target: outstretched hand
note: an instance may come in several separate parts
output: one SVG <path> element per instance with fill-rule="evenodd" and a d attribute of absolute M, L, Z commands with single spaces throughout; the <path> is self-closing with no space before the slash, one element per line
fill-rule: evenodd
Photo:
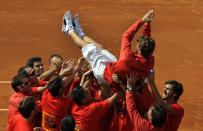
<path fill-rule="evenodd" d="M 71 59 L 69 60 L 65 60 L 62 65 L 61 70 L 65 69 L 69 69 L 73 68 L 74 60 L 75 59 Z"/>
<path fill-rule="evenodd" d="M 73 73 L 73 69 L 74 59 L 69 59 L 71 60 L 65 60 L 62 65 L 60 73 L 60 75 L 65 76 L 69 75 Z"/>
<path fill-rule="evenodd" d="M 86 65 L 87 65 L 87 62 L 84 57 L 80 57 L 78 60 L 78 62 L 76 66 L 75 67 L 74 72 L 75 74 L 79 72 L 80 72 L 81 69 Z"/>
<path fill-rule="evenodd" d="M 86 65 L 86 59 L 84 57 L 80 57 L 78 60 L 78 66 L 82 67 L 85 63 Z"/>
<path fill-rule="evenodd" d="M 80 86 L 83 86 L 85 82 L 89 77 L 89 76 L 93 75 L 93 71 L 91 70 L 87 71 L 87 72 L 83 74 L 80 84 Z"/>
<path fill-rule="evenodd" d="M 127 81 L 127 85 L 131 86 L 129 87 L 134 87 L 135 84 L 137 80 L 136 77 L 137 79 L 137 74 L 135 73 L 131 73 L 133 74 L 128 75 L 130 76 L 126 75 Z"/>
<path fill-rule="evenodd" d="M 118 78 L 117 74 L 112 74 L 112 80 L 118 84 L 121 84 L 121 80 Z"/>
<path fill-rule="evenodd" d="M 149 22 L 153 21 L 154 17 L 154 10 L 150 10 L 149 12 L 145 14 L 141 20 L 144 22 Z"/>

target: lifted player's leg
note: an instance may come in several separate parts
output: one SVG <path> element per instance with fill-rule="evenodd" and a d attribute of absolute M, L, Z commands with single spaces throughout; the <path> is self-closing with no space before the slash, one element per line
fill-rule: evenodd
<path fill-rule="evenodd" d="M 72 17 L 72 13 L 71 11 L 67 11 L 64 16 L 63 18 L 62 25 L 62 32 L 64 32 L 64 33 L 69 35 L 76 45 L 80 48 L 81 48 L 86 45 L 90 43 L 85 41 L 79 36 L 78 35 L 75 31 L 73 24 Z"/>
<path fill-rule="evenodd" d="M 103 77 L 104 70 L 106 66 L 112 62 L 113 62 L 117 61 L 116 57 L 111 54 L 111 53 L 104 49 L 102 45 L 99 44 L 88 36 L 85 36 L 84 32 L 83 32 L 79 22 L 79 15 L 76 15 L 72 23 L 72 13 L 73 12 L 69 11 L 64 15 L 63 22 L 62 31 L 66 34 L 68 34 L 78 47 L 83 48 L 81 49 L 83 57 L 89 62 L 93 70 L 94 75 L 100 84 L 107 84 L 107 82 Z M 74 22 L 74 27 L 73 25 Z"/>
<path fill-rule="evenodd" d="M 90 36 L 85 35 L 85 33 L 84 33 L 79 21 L 79 13 L 78 15 L 77 13 L 73 19 L 73 23 L 75 28 L 75 32 L 85 41 L 89 43 L 91 43 L 95 45 L 99 50 L 104 50 L 104 47 L 100 44 L 96 42 L 96 41 L 89 37 Z"/>

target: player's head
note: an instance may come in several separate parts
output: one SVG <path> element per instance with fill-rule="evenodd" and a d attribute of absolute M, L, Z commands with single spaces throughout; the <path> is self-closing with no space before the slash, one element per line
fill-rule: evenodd
<path fill-rule="evenodd" d="M 36 105 L 34 97 L 28 96 L 30 97 L 25 97 L 20 103 L 18 107 L 18 109 L 20 113 L 24 118 L 28 118 L 32 117 L 32 118 L 36 115 L 37 109 L 37 105 Z"/>
<path fill-rule="evenodd" d="M 33 57 L 29 59 L 27 63 L 27 67 L 28 66 L 34 69 L 35 70 L 35 74 L 37 77 L 41 75 L 42 74 L 44 69 L 43 70 L 43 65 L 40 57 Z"/>
<path fill-rule="evenodd" d="M 140 52 L 140 53 L 143 57 L 148 58 L 149 55 L 152 54 L 155 49 L 155 41 L 153 39 L 146 36 L 140 36 L 137 40 L 138 44 L 137 45 L 137 51 Z"/>
<path fill-rule="evenodd" d="M 65 87 L 63 87 L 63 82 L 60 76 L 57 76 L 55 77 L 51 80 L 49 81 L 47 87 L 48 85 L 48 89 L 52 96 L 54 97 L 58 97 L 62 95 L 65 89 Z"/>
<path fill-rule="evenodd" d="M 166 99 L 172 99 L 170 98 L 175 99 L 173 100 L 177 102 L 179 98 L 182 94 L 183 92 L 183 88 L 182 84 L 175 80 L 169 80 L 165 82 L 165 88 L 163 92 L 163 98 Z"/>
<path fill-rule="evenodd" d="M 89 76 L 85 79 L 84 83 L 79 83 L 83 85 L 73 88 L 73 89 L 71 93 L 72 98 L 75 103 L 79 106 L 87 104 L 91 101 L 92 97 L 91 96 L 91 91 L 90 89 L 92 85 L 93 85 L 95 81 L 94 81 L 95 79 L 93 74 L 89 74 Z M 84 79 L 83 77 L 82 79 Z M 84 75 L 83 76 L 84 78 Z"/>
<path fill-rule="evenodd" d="M 74 131 L 75 126 L 75 122 L 74 118 L 70 115 L 69 115 L 65 117 L 61 120 L 61 131 Z"/>
<path fill-rule="evenodd" d="M 13 88 L 15 92 L 27 93 L 31 91 L 32 89 L 31 82 L 30 81 L 25 74 L 21 74 L 14 76 L 11 83 L 12 87 Z"/>
<path fill-rule="evenodd" d="M 54 54 L 50 56 L 49 61 L 50 67 L 52 67 L 56 65 L 56 63 L 58 60 L 63 61 L 62 55 L 61 57 L 59 54 Z"/>
<path fill-rule="evenodd" d="M 24 66 L 20 68 L 19 69 L 17 73 L 18 74 L 26 74 L 27 76 L 26 70 L 25 69 L 29 66 Z"/>
<path fill-rule="evenodd" d="M 152 123 L 155 127 L 161 127 L 166 120 L 167 118 L 167 113 L 164 108 L 160 105 L 158 104 L 154 104 L 156 105 L 152 105 L 148 111 L 147 116 L 148 114 L 148 118 Z"/>
<path fill-rule="evenodd" d="M 24 66 L 22 67 L 18 70 L 18 74 L 24 74 L 29 78 L 31 83 L 34 84 L 38 82 L 37 76 L 35 74 L 35 70 L 32 68 L 28 66 Z"/>
<path fill-rule="evenodd" d="M 84 89 L 83 87 L 79 86 L 78 86 L 74 88 L 73 89 L 71 93 L 72 100 L 79 106 L 84 105 L 90 102 L 91 97 L 91 93 L 89 89 Z"/>
<path fill-rule="evenodd" d="M 85 95 L 83 91 L 83 88 L 80 86 L 78 86 L 74 88 L 73 89 L 71 92 L 71 96 L 73 101 L 79 106 L 83 105 L 83 99 L 85 99 Z"/>

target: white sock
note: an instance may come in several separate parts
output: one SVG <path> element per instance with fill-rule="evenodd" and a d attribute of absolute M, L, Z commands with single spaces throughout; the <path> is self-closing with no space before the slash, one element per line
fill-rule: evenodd
<path fill-rule="evenodd" d="M 70 33 L 74 31 L 75 30 L 71 29 L 69 30 L 68 31 L 69 36 L 70 34 Z"/>

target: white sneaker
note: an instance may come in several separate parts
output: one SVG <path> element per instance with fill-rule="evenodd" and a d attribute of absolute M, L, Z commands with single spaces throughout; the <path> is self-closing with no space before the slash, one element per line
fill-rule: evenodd
<path fill-rule="evenodd" d="M 62 33 L 63 31 L 66 35 L 67 33 L 70 34 L 70 32 L 74 31 L 74 28 L 72 20 L 72 12 L 71 11 L 67 11 L 64 16 L 63 18 L 62 25 Z"/>
<path fill-rule="evenodd" d="M 73 17 L 73 22 L 75 29 L 76 33 L 81 37 L 83 37 L 85 35 L 81 26 L 80 27 L 79 18 L 79 14 L 76 14 L 74 18 Z"/>

